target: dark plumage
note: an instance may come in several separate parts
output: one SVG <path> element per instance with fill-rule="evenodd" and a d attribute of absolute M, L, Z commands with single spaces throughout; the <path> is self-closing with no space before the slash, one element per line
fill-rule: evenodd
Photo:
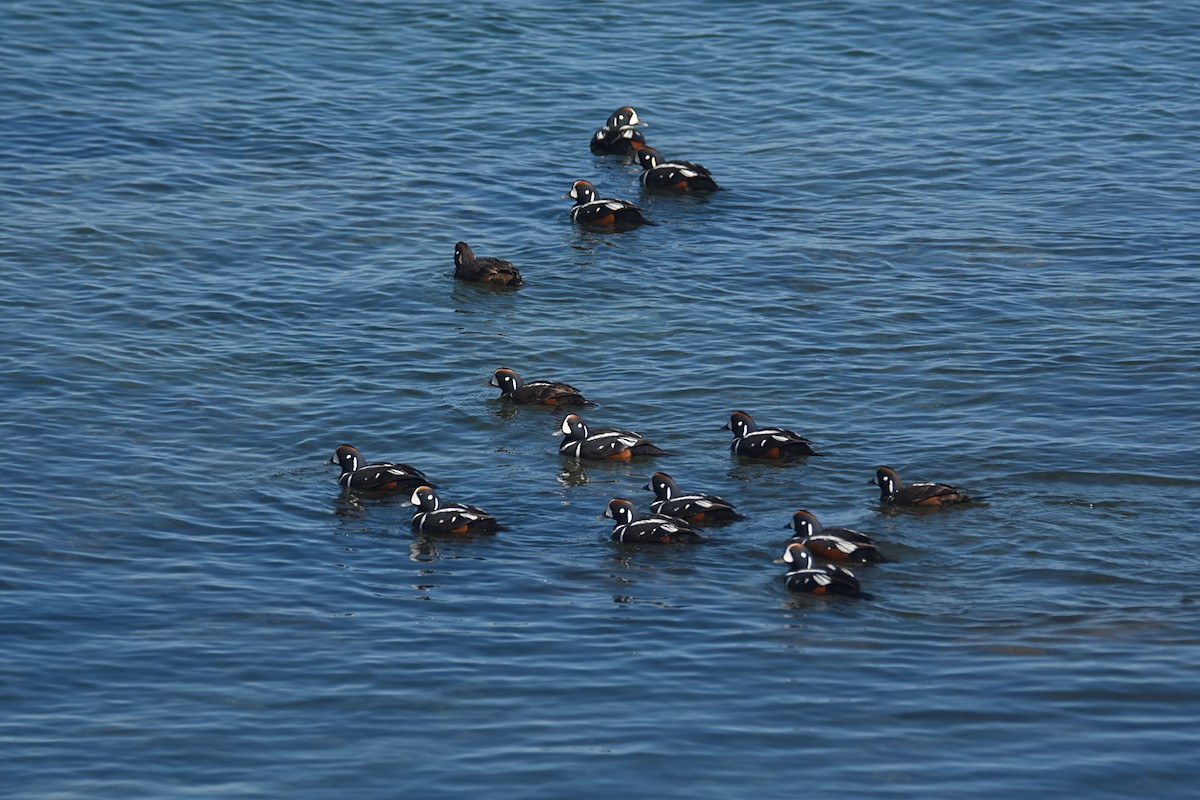
<path fill-rule="evenodd" d="M 870 482 L 880 488 L 880 502 L 890 505 L 921 506 L 939 506 L 965 503 L 980 499 L 971 497 L 964 489 L 947 484 L 932 482 L 920 482 L 905 484 L 895 470 L 886 466 L 879 466 L 876 470 L 876 478 Z"/>
<path fill-rule="evenodd" d="M 411 522 L 413 530 L 425 534 L 490 534 L 495 532 L 499 527 L 495 518 L 478 507 L 440 501 L 432 486 L 424 485 L 415 489 L 410 499 L 412 504 L 418 508 Z"/>
<path fill-rule="evenodd" d="M 639 179 L 645 188 L 666 190 L 680 192 L 712 192 L 720 189 L 708 169 L 695 163 L 684 161 L 667 161 L 652 147 L 646 146 L 637 150 L 637 159 L 643 170 Z"/>
<path fill-rule="evenodd" d="M 476 257 L 469 245 L 461 241 L 456 244 L 454 257 L 455 265 L 455 278 L 462 281 L 507 286 L 520 286 L 524 283 L 518 269 L 510 262 L 490 257 Z"/>
<path fill-rule="evenodd" d="M 590 150 L 596 155 L 623 154 L 645 147 L 645 139 L 642 133 L 633 127 L 642 123 L 633 108 L 626 106 L 618 109 L 610 115 L 605 125 L 594 133 L 589 144 Z"/>
<path fill-rule="evenodd" d="M 630 126 L 615 127 L 605 126 L 595 132 L 590 143 L 590 150 L 597 155 L 622 155 L 638 151 L 647 146 L 644 134 L 640 131 Z"/>
<path fill-rule="evenodd" d="M 682 519 L 691 524 L 704 524 L 730 521 L 742 518 L 731 503 L 718 496 L 706 494 L 684 494 L 680 491 L 676 482 L 670 475 L 657 471 L 643 488 L 653 491 L 658 499 L 651 504 L 651 511 L 656 514 Z"/>
<path fill-rule="evenodd" d="M 576 201 L 570 212 L 571 220 L 582 227 L 604 231 L 625 231 L 650 222 L 635 205 L 627 201 L 608 198 L 600 198 L 594 184 L 585 180 L 576 180 L 567 195 Z"/>
<path fill-rule="evenodd" d="M 587 400 L 579 390 L 567 383 L 548 380 L 537 380 L 526 382 L 512 369 L 498 367 L 489 382 L 490 385 L 500 388 L 502 398 L 518 404 L 542 404 L 554 406 L 569 405 L 588 407 L 595 405 Z"/>
<path fill-rule="evenodd" d="M 784 552 L 783 561 L 790 567 L 785 577 L 785 585 L 790 592 L 829 595 L 833 594 L 856 597 L 862 594 L 861 585 L 852 572 L 840 566 L 828 565 L 816 565 L 810 552 L 801 543 L 790 543 Z"/>
<path fill-rule="evenodd" d="M 340 466 L 341 472 L 337 481 L 344 489 L 361 492 L 386 492 L 402 490 L 407 491 L 418 485 L 431 483 L 424 473 L 410 465 L 393 462 L 383 462 L 367 463 L 359 450 L 347 444 L 337 446 L 334 454 L 324 463 Z"/>
<path fill-rule="evenodd" d="M 609 428 L 589 429 L 577 414 L 569 414 L 563 420 L 559 429 L 565 438 L 559 448 L 560 455 L 586 459 L 619 459 L 626 460 L 639 456 L 654 456 L 669 455 L 668 451 L 662 450 L 635 432 Z"/>
<path fill-rule="evenodd" d="M 613 541 L 625 543 L 696 543 L 704 539 L 690 527 L 687 522 L 677 518 L 659 515 L 638 515 L 634 506 L 629 500 L 614 498 L 609 503 L 603 515 L 614 520 L 614 526 L 611 537 Z"/>
<path fill-rule="evenodd" d="M 777 460 L 816 455 L 822 455 L 813 449 L 811 441 L 792 431 L 778 428 L 759 428 L 751 417 L 745 412 L 735 410 L 725 428 L 734 432 L 731 447 L 733 453 L 741 457 Z"/>
<path fill-rule="evenodd" d="M 847 528 L 824 528 L 812 513 L 806 510 L 797 510 L 791 520 L 785 527 L 791 528 L 795 533 L 792 541 L 803 545 L 816 556 L 827 560 L 858 563 L 875 563 L 885 560 L 872 539 L 865 534 Z"/>

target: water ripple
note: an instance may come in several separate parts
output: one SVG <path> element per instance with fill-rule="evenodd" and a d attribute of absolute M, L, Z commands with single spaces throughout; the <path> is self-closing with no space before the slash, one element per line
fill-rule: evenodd
<path fill-rule="evenodd" d="M 1093 797 L 1180 793 L 1195 713 L 1194 466 L 1200 459 L 1192 377 L 1200 366 L 1194 285 L 1197 116 L 1188 102 L 1199 57 L 1185 13 L 1162 5 L 817 3 L 802 8 L 608 4 L 580 10 L 535 3 L 127 3 L 17 3 L 7 10 L 1 239 L 3 431 L 24 452 L 9 461 L 0 578 L 4 616 L 5 783 L 25 796 L 362 795 L 614 796 L 630 786 L 737 797 L 812 780 L 880 797 L 1062 790 Z M 424 468 L 450 497 L 484 505 L 507 524 L 501 535 L 470 540 L 415 537 L 404 500 L 344 497 L 324 461 L 340 442 Z M 590 423 L 635 428 L 678 453 L 655 462 L 572 464 L 556 455 L 559 410 L 505 406 L 483 381 L 500 365 L 577 384 L 600 405 L 583 413 Z M 735 501 L 747 517 L 697 548 L 620 548 L 598 515 L 615 495 L 649 506 L 642 486 L 655 468 Z M 786 520 L 799 507 L 875 535 L 892 561 L 859 570 L 869 601 L 788 596 L 779 583 Z M 727 190 L 707 197 L 643 196 L 632 161 L 591 156 L 584 143 L 613 107 L 638 107 L 648 139 L 668 156 L 704 162 Z M 827 455 L 784 466 L 733 461 L 724 424 L 734 408 L 810 436 Z M 881 510 L 869 481 L 878 463 L 987 494 L 987 503 L 936 513 Z M 640 204 L 656 224 L 617 236 L 575 230 L 562 195 L 577 177 Z M 517 261 L 529 285 L 504 294 L 451 282 L 453 244 Z"/>

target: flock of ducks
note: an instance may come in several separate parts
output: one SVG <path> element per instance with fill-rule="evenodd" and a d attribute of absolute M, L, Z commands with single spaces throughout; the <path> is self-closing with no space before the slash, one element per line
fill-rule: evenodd
<path fill-rule="evenodd" d="M 343 443 L 326 463 L 340 467 L 338 483 L 346 492 L 362 495 L 404 493 L 415 509 L 411 528 L 420 534 L 454 536 L 495 533 L 501 527 L 495 517 L 481 508 L 440 498 L 432 481 L 419 469 L 400 462 L 367 462 L 357 448 Z M 857 576 L 842 564 L 868 564 L 886 561 L 872 537 L 847 528 L 825 528 L 811 512 L 798 509 L 787 526 L 793 532 L 781 559 L 788 569 L 783 580 L 789 591 L 822 595 L 860 596 L 863 592 Z M 639 513 L 632 502 L 621 497 L 610 500 L 603 515 L 613 521 L 611 540 L 623 544 L 646 545 L 699 543 L 705 540 L 696 528 L 733 522 L 743 518 L 731 502 L 715 495 L 683 492 L 667 472 L 655 472 L 644 487 L 656 495 L 648 513 Z M 720 190 L 708 169 L 692 162 L 665 160 L 637 128 L 641 122 L 635 110 L 627 106 L 617 109 L 591 138 L 590 149 L 597 155 L 634 155 L 642 169 L 639 181 L 648 190 L 675 192 L 710 192 Z M 671 454 L 633 431 L 587 425 L 578 413 L 568 413 L 559 424 L 561 457 L 584 460 L 611 459 L 625 460 Z M 788 429 L 759 426 L 745 411 L 733 411 L 725 428 L 732 432 L 731 453 L 738 458 L 779 462 L 821 455 L 810 440 Z M 649 222 L 632 202 L 600 196 L 592 182 L 576 180 L 567 195 L 576 201 L 570 213 L 572 221 L 584 228 L 607 232 L 623 231 Z M 524 381 L 516 371 L 503 366 L 495 370 L 488 383 L 500 390 L 501 399 L 517 405 L 588 408 L 595 406 L 575 386 L 556 380 Z M 904 483 L 894 468 L 878 466 L 872 484 L 879 487 L 881 504 L 932 508 L 971 502 L 977 499 L 954 485 L 932 482 Z M 476 256 L 467 243 L 457 242 L 454 255 L 455 279 L 498 286 L 522 286 L 520 271 L 507 260 Z"/>

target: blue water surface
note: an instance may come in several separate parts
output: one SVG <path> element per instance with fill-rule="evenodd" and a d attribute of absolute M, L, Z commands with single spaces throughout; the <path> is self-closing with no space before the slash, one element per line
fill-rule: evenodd
<path fill-rule="evenodd" d="M 1191 3 L 1118 2 L 788 3 L 300 2 L 17 0 L 0 5 L 0 429 L 9 448 L 0 503 L 0 796 L 27 798 L 750 797 L 849 794 L 871 797 L 1187 797 L 1200 777 L 1200 617 L 1196 536 L 1200 463 L 1199 10 Z M 325 461 L 342 442 L 424 469 L 447 497 L 484 506 L 506 525 L 497 537 L 417 537 L 402 499 L 344 496 Z M 634 428 L 676 455 L 628 463 L 578 464 L 557 456 L 559 411 L 503 405 L 485 381 L 498 366 L 574 383 L 599 405 L 581 413 L 590 424 Z M 649 506 L 643 485 L 656 469 L 733 501 L 746 516 L 695 547 L 619 548 L 600 514 L 613 496 Z M 797 508 L 874 535 L 890 561 L 858 569 L 865 599 L 792 597 L 782 588 L 784 525 Z M 703 162 L 726 190 L 710 196 L 643 195 L 632 160 L 591 155 L 587 139 L 622 104 L 639 110 L 647 140 L 666 156 Z M 735 408 L 810 437 L 825 455 L 785 466 L 733 460 L 723 426 Z M 886 511 L 869 482 L 877 465 L 970 488 L 986 502 L 931 513 Z M 562 196 L 579 177 L 640 205 L 655 224 L 617 235 L 575 229 Z M 452 281 L 455 241 L 518 263 L 528 286 L 501 293 Z"/>

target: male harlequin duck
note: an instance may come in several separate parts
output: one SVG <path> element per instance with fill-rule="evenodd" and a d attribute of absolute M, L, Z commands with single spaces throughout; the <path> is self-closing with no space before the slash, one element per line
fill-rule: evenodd
<path fill-rule="evenodd" d="M 537 380 L 526 382 L 512 369 L 498 367 L 488 384 L 500 388 L 502 398 L 518 404 L 542 404 L 554 406 L 569 405 L 588 407 L 596 405 L 586 399 L 579 390 L 567 383 L 548 380 Z"/>
<path fill-rule="evenodd" d="M 571 220 L 581 226 L 591 229 L 610 231 L 624 231 L 650 222 L 638 208 L 628 201 L 600 198 L 594 185 L 587 180 L 576 180 L 567 195 L 576 201 L 570 212 Z"/>
<path fill-rule="evenodd" d="M 468 282 L 492 284 L 503 286 L 520 286 L 524 283 L 518 269 L 510 262 L 490 257 L 476 257 L 469 245 L 461 241 L 456 243 L 454 258 L 456 279 Z"/>
<path fill-rule="evenodd" d="M 742 457 L 777 460 L 816 455 L 823 455 L 812 448 L 812 442 L 792 431 L 776 428 L 759 428 L 746 412 L 736 411 L 731 415 L 730 422 L 723 427 L 734 432 L 731 447 L 733 453 Z"/>
<path fill-rule="evenodd" d="M 683 161 L 667 161 L 652 147 L 646 146 L 637 150 L 637 159 L 643 170 L 640 176 L 640 182 L 648 189 L 659 189 L 683 192 L 711 192 L 721 189 L 706 168 L 695 163 Z"/>
<path fill-rule="evenodd" d="M 591 151 L 596 155 L 625 154 L 645 146 L 645 139 L 642 133 L 633 127 L 642 123 L 633 108 L 626 106 L 616 110 L 609 117 L 605 125 L 594 133 L 589 144 Z"/>
<path fill-rule="evenodd" d="M 978 499 L 969 495 L 962 489 L 947 484 L 932 482 L 920 482 L 905 484 L 895 470 L 886 466 L 879 466 L 876 470 L 876 478 L 870 482 L 880 488 L 880 502 L 889 505 L 922 506 L 933 507 L 971 502 Z"/>
<path fill-rule="evenodd" d="M 657 471 L 643 488 L 653 491 L 658 499 L 651 504 L 651 512 L 658 514 L 682 519 L 692 524 L 701 524 L 731 521 L 743 518 L 731 503 L 715 495 L 701 494 L 685 494 L 681 493 L 675 480 L 668 474 Z"/>
<path fill-rule="evenodd" d="M 558 449 L 561 455 L 587 459 L 616 459 L 627 460 L 637 456 L 654 456 L 671 455 L 668 451 L 662 450 L 635 432 L 605 427 L 590 430 L 577 414 L 569 414 L 561 421 L 560 432 L 566 437 Z"/>
<path fill-rule="evenodd" d="M 862 594 L 861 585 L 852 572 L 840 566 L 828 565 L 816 565 L 810 552 L 801 543 L 790 543 L 784 553 L 783 561 L 790 567 L 785 577 L 786 588 L 791 592 L 825 595 L 833 594 L 856 597 Z"/>
<path fill-rule="evenodd" d="M 409 501 L 418 508 L 412 519 L 412 527 L 414 531 L 427 534 L 494 534 L 499 527 L 495 518 L 478 507 L 440 501 L 434 489 L 426 484 L 414 490 Z"/>
<path fill-rule="evenodd" d="M 638 515 L 634 506 L 629 500 L 614 498 L 609 503 L 603 515 L 614 520 L 614 526 L 611 537 L 613 541 L 625 543 L 698 543 L 704 539 L 690 527 L 687 522 L 677 518 L 659 515 Z"/>
<path fill-rule="evenodd" d="M 638 151 L 648 146 L 644 134 L 640 131 L 630 126 L 616 127 L 606 126 L 596 131 L 593 136 L 590 145 L 592 152 L 597 155 L 622 155 Z"/>
<path fill-rule="evenodd" d="M 367 463 L 359 450 L 347 444 L 337 446 L 334 454 L 324 463 L 338 465 L 342 469 L 337 482 L 345 489 L 353 491 L 368 491 L 383 492 L 400 490 L 407 491 L 418 485 L 432 483 L 421 471 L 407 464 L 388 462 Z"/>
<path fill-rule="evenodd" d="M 845 528 L 825 528 L 810 511 L 799 510 L 794 513 L 791 521 L 785 526 L 794 530 L 793 543 L 803 544 L 815 556 L 829 560 L 859 563 L 877 563 L 885 560 L 872 539 L 865 534 Z"/>

